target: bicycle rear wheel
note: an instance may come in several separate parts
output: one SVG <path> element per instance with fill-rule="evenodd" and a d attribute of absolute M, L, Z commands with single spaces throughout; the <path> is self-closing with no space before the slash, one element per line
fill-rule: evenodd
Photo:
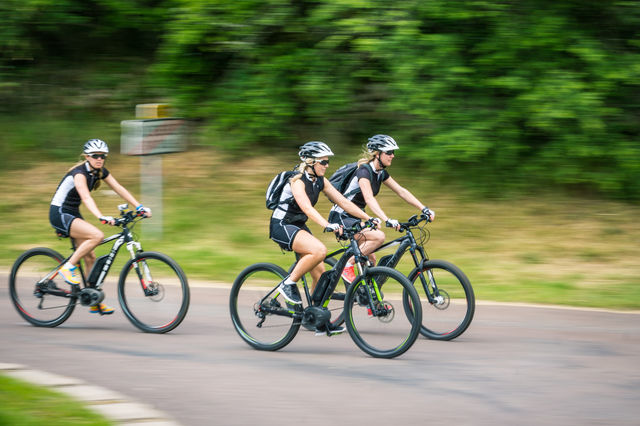
<path fill-rule="evenodd" d="M 474 315 L 475 307 L 475 298 L 472 286 L 464 273 L 457 267 L 449 262 L 441 260 L 429 260 L 411 272 L 409 278 L 421 296 L 421 302 L 423 312 L 420 333 L 428 338 L 436 340 L 451 340 L 461 335 L 470 325 Z M 426 290 L 420 278 L 421 274 L 426 279 L 427 287 Z M 404 304 L 409 303 L 409 297 L 404 297 Z M 431 295 L 431 302 L 426 295 L 426 291 Z"/>
<path fill-rule="evenodd" d="M 67 320 L 74 310 L 77 298 L 72 295 L 71 288 L 57 272 L 47 280 L 42 279 L 56 269 L 64 259 L 58 252 L 47 248 L 34 248 L 25 252 L 17 259 L 12 268 L 9 279 L 10 296 L 13 304 L 21 316 L 27 321 L 35 326 L 48 327 L 55 327 Z"/>
<path fill-rule="evenodd" d="M 291 342 L 300 328 L 300 321 L 294 318 L 295 310 L 290 308 L 281 294 L 274 287 L 288 275 L 284 269 L 274 264 L 268 263 L 259 263 L 250 266 L 243 270 L 235 280 L 231 290 L 229 303 L 231 319 L 236 330 L 242 339 L 255 349 L 271 351 L 279 350 Z"/>
<path fill-rule="evenodd" d="M 157 252 L 142 252 L 137 254 L 136 259 L 130 259 L 123 268 L 119 278 L 118 293 L 120 304 L 127 318 L 140 330 L 151 333 L 165 333 L 174 329 L 182 322 L 187 313 L 190 300 L 190 293 L 186 276 L 178 264 L 168 256 Z"/>
<path fill-rule="evenodd" d="M 401 355 L 411 347 L 418 337 L 421 323 L 421 307 L 419 297 L 415 289 L 402 273 L 387 267 L 374 267 L 368 269 L 366 275 L 357 277 L 347 291 L 344 307 L 345 319 L 347 330 L 358 347 L 371 356 L 382 358 L 391 358 Z M 385 280 L 384 295 L 380 292 L 376 281 L 376 277 L 381 277 Z M 408 296 L 408 304 L 403 303 L 401 295 L 406 292 Z"/>

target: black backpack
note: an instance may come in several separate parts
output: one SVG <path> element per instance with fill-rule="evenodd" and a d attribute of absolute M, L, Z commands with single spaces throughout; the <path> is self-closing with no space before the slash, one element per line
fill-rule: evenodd
<path fill-rule="evenodd" d="M 342 194 L 347 197 L 352 194 L 346 194 L 345 192 L 358 167 L 357 162 L 353 162 L 344 165 L 337 169 L 332 175 L 329 179 L 330 183 Z M 366 166 L 371 174 L 373 172 L 369 164 L 366 163 L 362 166 Z"/>
<path fill-rule="evenodd" d="M 280 198 L 284 187 L 289 181 L 289 179 L 299 173 L 296 171 L 283 171 L 278 174 L 273 178 L 268 187 L 266 193 L 266 207 L 271 210 L 276 209 L 280 203 Z M 290 202 L 293 197 L 291 197 L 284 202 Z"/>

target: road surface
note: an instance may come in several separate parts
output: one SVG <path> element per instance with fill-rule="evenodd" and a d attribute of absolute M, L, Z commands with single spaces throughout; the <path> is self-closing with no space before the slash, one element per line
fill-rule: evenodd
<path fill-rule="evenodd" d="M 167 413 L 184 425 L 349 425 L 486 425 L 507 424 L 530 425 L 640 425 L 640 314 L 478 303 L 473 324 L 460 338 L 450 342 L 431 341 L 421 337 L 407 353 L 393 360 L 373 359 L 358 349 L 347 334 L 328 338 L 301 331 L 291 344 L 278 352 L 260 352 L 251 348 L 234 332 L 228 312 L 228 287 L 192 283 L 192 303 L 186 319 L 175 331 L 161 336 L 141 333 L 128 322 L 117 303 L 114 282 L 108 282 L 106 302 L 117 308 L 115 315 L 100 317 L 79 306 L 67 323 L 52 329 L 34 327 L 23 321 L 10 303 L 6 274 L 0 274 L 0 343 L 0 362 L 22 364 L 36 369 L 74 377 L 120 392 Z"/>

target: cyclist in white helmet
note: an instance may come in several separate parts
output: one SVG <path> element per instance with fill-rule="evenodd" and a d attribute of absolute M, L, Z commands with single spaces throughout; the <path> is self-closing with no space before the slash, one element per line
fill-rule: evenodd
<path fill-rule="evenodd" d="M 436 213 L 430 210 L 409 191 L 397 183 L 389 174 L 386 168 L 390 166 L 399 147 L 394 139 L 389 135 L 377 134 L 368 139 L 366 149 L 358 163 L 358 168 L 348 185 L 345 191 L 347 198 L 363 210 L 368 205 L 372 212 L 389 226 L 399 230 L 398 220 L 389 218 L 383 210 L 375 197 L 378 193 L 383 183 L 406 202 L 430 216 L 433 221 Z M 380 230 L 368 230 L 360 245 L 361 250 L 364 255 L 368 255 L 374 263 L 375 258 L 372 253 L 384 243 L 385 234 Z M 357 219 L 338 205 L 334 205 L 329 216 L 329 221 L 338 223 L 349 228 Z M 342 275 L 346 281 L 352 282 L 355 277 L 353 258 L 347 264 Z"/>
<path fill-rule="evenodd" d="M 305 273 L 310 272 L 313 281 L 312 290 L 314 289 L 321 275 L 325 270 L 323 261 L 327 253 L 327 248 L 320 240 L 313 236 L 306 223 L 310 218 L 325 230 L 340 233 L 342 229 L 340 225 L 327 221 L 314 207 L 318 200 L 320 192 L 324 193 L 328 198 L 354 217 L 364 221 L 372 218 L 345 197 L 324 177 L 329 164 L 329 157 L 334 155 L 330 148 L 323 142 L 314 141 L 305 143 L 300 149 L 299 154 L 301 162 L 297 170 L 298 171 L 283 188 L 278 207 L 274 209 L 270 224 L 270 238 L 284 250 L 297 252 L 300 258 L 290 275 L 280 283 L 280 291 L 290 305 L 298 306 L 302 303 L 297 283 Z M 329 330 L 317 330 L 317 334 L 336 334 L 346 330 L 342 327 L 336 327 Z"/>
<path fill-rule="evenodd" d="M 104 239 L 104 233 L 92 224 L 84 220 L 80 212 L 80 204 L 84 203 L 85 207 L 102 222 L 111 225 L 115 224 L 114 218 L 110 216 L 104 216 L 100 211 L 90 193 L 99 187 L 102 180 L 114 191 L 126 201 L 147 216 L 151 216 L 150 209 L 143 207 L 109 172 L 104 166 L 109 153 L 109 149 L 106 143 L 99 139 L 91 139 L 85 143 L 83 147 L 82 160 L 70 168 L 59 184 L 52 199 L 50 207 L 50 222 L 59 235 L 74 238 L 76 249 L 69 260 L 59 271 L 67 283 L 73 286 L 80 285 L 80 276 L 77 266 L 82 258 L 85 262 L 85 268 L 88 273 L 95 262 L 96 257 L 93 249 Z M 109 314 L 113 313 L 113 308 L 101 303 L 100 306 L 92 306 L 89 311 L 93 313 Z"/>

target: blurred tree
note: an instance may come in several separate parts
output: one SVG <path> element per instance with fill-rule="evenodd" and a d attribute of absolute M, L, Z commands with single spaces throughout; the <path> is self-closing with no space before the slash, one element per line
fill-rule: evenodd
<path fill-rule="evenodd" d="M 640 59 L 640 3 L 626 0 L 511 1 L 463 0 L 366 0 L 26 0 L 5 0 L 0 6 L 0 94 L 17 93 L 12 87 L 20 82 L 20 71 L 51 62 L 90 62 L 105 56 L 139 61 L 143 54 L 154 72 L 146 84 L 171 98 L 184 114 L 200 120 L 204 140 L 225 149 L 242 149 L 256 144 L 294 146 L 309 137 L 360 145 L 373 133 L 389 133 L 400 142 L 403 154 L 427 165 L 429 170 L 442 176 L 459 178 L 496 192 L 507 186 L 561 185 L 591 189 L 619 198 L 640 199 L 639 95 Z M 88 73 L 94 81 L 118 68 L 115 63 Z M 102 86 L 114 83 L 107 78 Z"/>

